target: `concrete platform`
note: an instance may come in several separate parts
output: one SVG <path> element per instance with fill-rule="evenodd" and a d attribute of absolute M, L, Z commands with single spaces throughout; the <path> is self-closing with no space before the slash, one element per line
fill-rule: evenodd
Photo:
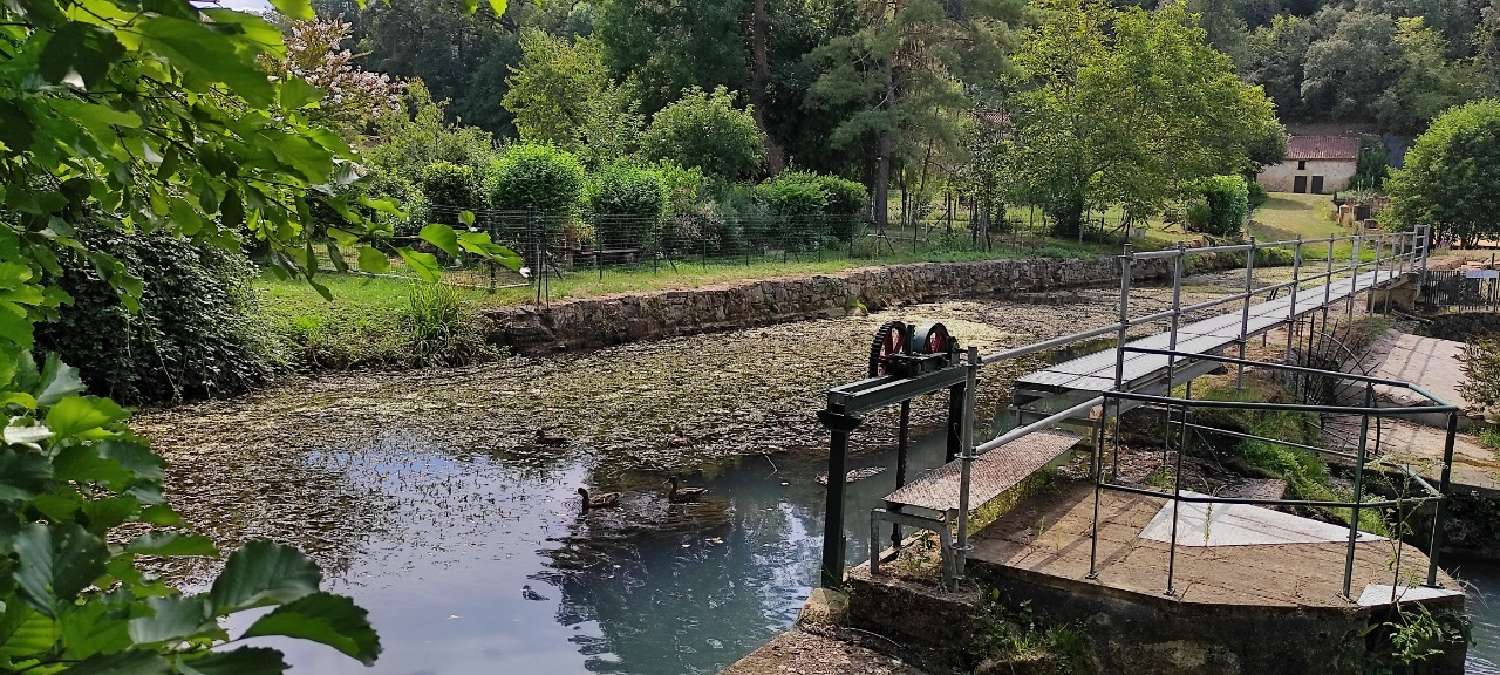
<path fill-rule="evenodd" d="M 1105 492 L 1100 503 L 1099 579 L 1087 580 L 1093 503 L 1091 486 L 1075 482 L 1057 492 L 1030 499 L 976 535 L 970 562 L 992 574 L 1015 577 L 1065 588 L 1092 587 L 1184 604 L 1255 606 L 1259 607 L 1352 609 L 1357 603 L 1341 596 L 1346 544 L 1341 542 L 1178 546 L 1175 575 L 1176 596 L 1164 596 L 1169 544 L 1141 536 L 1167 504 L 1165 499 Z M 1352 594 L 1358 597 L 1367 585 L 1392 585 L 1391 560 L 1394 542 L 1365 536 L 1357 546 Z M 1403 549 L 1402 584 L 1419 586 L 1426 572 L 1427 558 L 1409 545 Z M 1180 542 L 1194 537 L 1190 518 L 1179 525 Z M 1201 524 L 1195 537 L 1203 538 Z M 1455 588 L 1449 578 L 1440 581 Z"/>
<path fill-rule="evenodd" d="M 1390 597 L 1393 583 L 1404 602 L 1419 602 L 1435 611 L 1462 611 L 1466 599 L 1453 579 L 1440 574 L 1440 590 L 1422 589 L 1428 558 L 1411 546 L 1403 546 L 1399 579 L 1393 573 L 1395 542 L 1367 536 L 1357 545 L 1351 599 L 1341 595 L 1347 543 L 1314 540 L 1347 533 L 1347 529 L 1306 524 L 1306 519 L 1215 506 L 1241 522 L 1240 531 L 1223 540 L 1202 511 L 1196 527 L 1187 522 L 1186 535 L 1198 537 L 1200 546 L 1177 546 L 1174 595 L 1164 594 L 1169 544 L 1141 536 L 1167 507 L 1166 499 L 1104 492 L 1100 502 L 1099 575 L 1088 579 L 1093 491 L 1090 483 L 1075 481 L 1029 499 L 976 535 L 968 575 L 1012 604 L 1025 603 L 1047 619 L 1084 625 L 1102 672 L 1256 675 L 1364 672 L 1385 653 L 1374 636 L 1395 616 Z M 1464 648 L 1452 645 L 1430 672 L 1463 673 Z M 1256 543 L 1289 538 L 1283 533 L 1260 531 L 1286 518 L 1300 520 L 1295 538 L 1308 543 Z"/>
<path fill-rule="evenodd" d="M 1418 474 L 1435 482 L 1440 474 L 1446 438 L 1445 431 L 1436 427 L 1399 420 L 1385 419 L 1378 430 L 1381 456 L 1388 463 L 1404 464 L 1409 463 Z M 1492 498 L 1500 498 L 1500 462 L 1495 451 L 1481 445 L 1476 437 L 1460 432 L 1455 438 L 1452 482 L 1457 491 L 1472 491 Z M 1367 437 L 1372 448 L 1377 439 L 1377 430 L 1372 428 Z"/>

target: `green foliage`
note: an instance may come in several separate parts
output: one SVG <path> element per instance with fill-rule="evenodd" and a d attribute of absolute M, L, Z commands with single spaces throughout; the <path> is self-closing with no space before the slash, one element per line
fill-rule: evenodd
<path fill-rule="evenodd" d="M 1240 235 L 1249 212 L 1249 190 L 1246 180 L 1237 174 L 1211 177 L 1198 181 L 1197 188 L 1198 194 L 1188 206 L 1188 229 L 1216 236 L 1227 237 Z"/>
<path fill-rule="evenodd" d="M 644 238 L 654 234 L 666 207 L 666 194 L 661 177 L 653 170 L 625 162 L 616 162 L 604 168 L 591 182 L 587 199 L 592 212 L 595 236 L 602 248 L 640 248 Z"/>
<path fill-rule="evenodd" d="M 801 222 L 820 222 L 826 225 L 828 235 L 847 242 L 854 234 L 855 229 L 868 205 L 867 193 L 863 185 L 845 179 L 808 172 L 796 171 L 784 173 L 757 186 L 755 190 L 756 196 L 766 207 L 770 214 L 780 217 L 785 222 L 789 219 L 802 219 Z"/>
<path fill-rule="evenodd" d="M 475 211 L 486 207 L 486 200 L 481 178 L 471 167 L 438 160 L 424 167 L 420 175 L 420 184 L 423 198 L 428 205 L 452 209 Z"/>
<path fill-rule="evenodd" d="M 389 233 L 387 225 L 363 217 L 360 207 L 391 214 L 396 208 L 349 189 L 361 175 L 343 138 L 310 115 L 313 89 L 298 77 L 269 79 L 261 64 L 278 62 L 286 53 L 280 30 L 259 16 L 180 0 L 155 0 L 146 7 L 123 0 L 63 0 L 0 4 L 0 204 L 0 401 L 6 421 L 0 447 L 0 577 L 0 671 L 45 673 L 283 672 L 285 666 L 276 649 L 226 646 L 230 636 L 218 621 L 252 607 L 272 607 L 244 635 L 293 637 L 328 644 L 368 665 L 379 655 L 379 644 L 363 612 L 347 600 L 321 594 L 318 569 L 292 548 L 253 542 L 230 557 L 209 593 L 184 595 L 140 571 L 137 557 L 212 554 L 208 541 L 171 528 L 182 524 L 163 498 L 161 462 L 125 424 L 129 414 L 111 399 L 82 396 L 82 378 L 52 351 L 38 368 L 34 354 L 37 323 L 81 320 L 67 291 L 63 255 L 87 261 L 129 312 L 171 311 L 170 299 L 157 308 L 142 279 L 106 247 L 111 239 L 144 232 L 184 238 L 199 247 L 234 253 L 253 240 L 276 275 L 301 277 L 318 289 L 316 249 L 341 265 L 345 248 L 365 248 Z M 308 4 L 285 0 L 275 3 L 291 16 L 308 16 Z M 186 335 L 180 365 L 195 357 L 198 336 Z M 337 225 L 314 216 L 315 207 L 341 216 Z M 158 279 L 163 284 L 186 283 L 193 271 L 181 278 Z"/>
<path fill-rule="evenodd" d="M 1381 624 L 1390 631 L 1391 657 L 1408 668 L 1444 654 L 1448 648 L 1469 642 L 1471 635 L 1470 622 L 1466 616 L 1445 610 L 1435 614 L 1424 605 L 1415 602 L 1396 605 L 1396 619 Z"/>
<path fill-rule="evenodd" d="M 1464 368 L 1467 377 L 1462 388 L 1463 397 L 1472 404 L 1483 409 L 1492 409 L 1500 405 L 1500 340 L 1490 339 L 1472 340 L 1465 345 Z"/>
<path fill-rule="evenodd" d="M 627 155 L 633 150 L 644 122 L 630 88 L 616 85 L 611 79 L 605 64 L 602 46 L 597 40 L 585 38 L 570 39 L 531 28 L 521 32 L 521 45 L 524 55 L 521 66 L 513 70 L 508 80 L 509 89 L 502 103 L 515 115 L 515 126 L 525 142 L 552 144 L 578 154 L 594 166 Z"/>
<path fill-rule="evenodd" d="M 1154 12 L 1133 8 L 1118 10 L 1103 3 L 1080 0 L 1049 0 L 1041 4 L 1043 22 L 1027 33 L 1016 56 L 1018 94 L 1012 98 L 1013 139 L 1002 152 L 1006 182 L 1028 202 L 1040 204 L 1052 219 L 1059 235 L 1076 235 L 1086 209 L 1118 204 L 1137 217 L 1157 212 L 1199 179 L 1251 169 L 1250 149 L 1281 133 L 1272 106 L 1262 92 L 1239 81 L 1227 56 L 1207 45 L 1203 32 L 1179 2 L 1167 2 Z"/>
<path fill-rule="evenodd" d="M 1248 206 L 1250 211 L 1254 211 L 1264 205 L 1269 199 L 1269 195 L 1259 182 L 1253 179 L 1246 179 Z"/>
<path fill-rule="evenodd" d="M 70 310 L 37 327 L 38 351 L 60 355 L 66 361 L 84 364 L 83 375 L 92 390 L 126 402 L 174 402 L 239 394 L 265 382 L 275 369 L 263 354 L 268 347 L 251 317 L 255 305 L 247 284 L 255 270 L 238 252 L 196 247 L 184 238 L 162 231 L 124 236 L 93 225 L 81 234 L 92 249 L 109 253 L 123 265 L 125 273 L 144 281 L 137 312 L 126 309 L 116 291 L 83 256 L 70 251 L 58 259 L 64 269 L 59 285 L 74 298 Z"/>
<path fill-rule="evenodd" d="M 1361 139 L 1361 146 L 1357 161 L 1356 172 L 1352 180 L 1352 187 L 1365 190 L 1380 190 L 1389 174 L 1391 168 L 1389 154 L 1383 142 L 1379 138 L 1365 137 Z"/>
<path fill-rule="evenodd" d="M 1500 99 L 1486 99 L 1453 108 L 1439 116 L 1408 151 L 1403 168 L 1393 171 L 1385 186 L 1393 201 L 1393 210 L 1399 221 L 1408 224 L 1431 224 L 1439 236 L 1454 236 L 1470 247 L 1480 236 L 1495 232 L 1494 215 L 1500 207 Z"/>
<path fill-rule="evenodd" d="M 1011 607 L 1004 604 L 998 591 L 991 591 L 974 618 L 974 634 L 969 656 L 977 662 L 983 660 L 999 665 L 992 672 L 1001 672 L 1008 667 L 1017 672 L 1036 673 L 1040 675 L 1078 675 L 1098 672 L 1089 639 L 1080 626 L 1046 621 L 1036 615 L 1029 601 L 1020 603 L 1019 607 Z"/>
<path fill-rule="evenodd" d="M 402 316 L 403 324 L 409 336 L 408 365 L 419 366 L 456 366 L 465 365 L 486 351 L 486 345 L 459 290 L 451 284 L 441 283 L 414 282 L 411 286 L 407 305 Z"/>
<path fill-rule="evenodd" d="M 700 169 L 706 175 L 726 180 L 734 180 L 748 177 L 757 171 L 763 159 L 763 137 L 749 108 L 739 108 L 734 105 L 734 95 L 722 86 L 709 93 L 695 87 L 684 92 L 683 97 L 656 113 L 641 140 L 641 153 L 651 161 L 671 160 L 685 167 Z"/>
<path fill-rule="evenodd" d="M 497 209 L 514 210 L 534 209 L 540 216 L 556 216 L 570 213 L 579 205 L 585 185 L 585 172 L 577 157 L 571 153 L 548 145 L 520 144 L 509 147 L 494 164 L 489 175 L 489 192 L 492 206 Z"/>

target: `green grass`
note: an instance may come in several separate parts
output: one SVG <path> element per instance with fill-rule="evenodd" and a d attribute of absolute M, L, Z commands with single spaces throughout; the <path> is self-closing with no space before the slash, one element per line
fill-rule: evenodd
<path fill-rule="evenodd" d="M 266 274 L 254 282 L 260 316 L 281 344 L 289 345 L 289 360 L 313 368 L 340 368 L 393 365 L 409 362 L 416 337 L 411 327 L 413 282 L 401 277 L 376 277 L 329 273 L 316 277 L 334 297 L 327 301 L 303 279 L 279 279 Z M 673 266 L 662 262 L 653 269 L 649 264 L 630 268 L 606 268 L 601 272 L 585 267 L 547 281 L 548 298 L 556 300 L 699 288 L 722 284 L 791 276 L 831 274 L 859 267 L 924 262 L 957 262 L 1019 258 L 1027 255 L 1067 258 L 1114 252 L 1112 246 L 1052 240 L 1023 248 L 998 244 L 992 251 L 936 250 L 912 250 L 901 245 L 897 234 L 897 245 L 877 259 L 804 254 L 799 258 L 707 261 L 677 260 Z M 537 293 L 531 286 L 498 289 L 494 294 L 480 288 L 457 288 L 467 322 L 479 308 L 512 306 L 534 301 Z M 444 280 L 481 287 L 488 285 L 486 271 L 451 271 Z M 525 281 L 510 273 L 499 285 Z M 400 263 L 393 263 L 394 272 L 401 272 Z"/>
<path fill-rule="evenodd" d="M 1240 454 L 1247 465 L 1285 480 L 1292 495 L 1305 500 L 1352 502 L 1353 496 L 1349 490 L 1334 485 L 1326 462 L 1317 454 L 1305 449 L 1266 441 L 1246 439 L 1239 444 Z M 1246 434 L 1322 448 L 1317 416 L 1310 413 L 1286 411 L 1223 410 L 1201 409 L 1195 412 L 1195 422 L 1209 426 L 1241 431 Z M 1248 379 L 1244 390 L 1239 390 L 1229 383 L 1212 384 L 1196 395 L 1202 400 L 1255 402 L 1284 402 L 1284 392 L 1278 383 L 1257 379 Z M 1383 536 L 1387 535 L 1389 528 L 1378 508 L 1360 509 L 1359 530 Z M 1348 523 L 1351 517 L 1351 508 L 1320 508 L 1316 509 L 1332 519 Z"/>

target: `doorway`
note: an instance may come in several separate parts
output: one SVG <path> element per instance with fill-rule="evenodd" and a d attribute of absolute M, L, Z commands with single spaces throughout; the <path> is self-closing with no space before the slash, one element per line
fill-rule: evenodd
<path fill-rule="evenodd" d="M 1296 193 L 1306 193 L 1308 188 L 1308 181 L 1306 176 L 1296 176 L 1294 179 L 1294 187 L 1293 191 Z"/>

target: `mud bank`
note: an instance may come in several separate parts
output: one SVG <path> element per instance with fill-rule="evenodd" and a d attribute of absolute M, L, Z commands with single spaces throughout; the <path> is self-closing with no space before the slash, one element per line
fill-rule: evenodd
<path fill-rule="evenodd" d="M 847 316 L 865 310 L 877 311 L 892 307 L 960 299 L 1014 298 L 1020 295 L 1119 283 L 1119 263 L 1111 255 L 1084 259 L 1035 258 L 964 263 L 934 263 L 858 269 L 834 275 L 777 279 L 680 291 L 566 301 L 541 307 L 496 308 L 480 311 L 481 324 L 489 342 L 517 353 L 550 353 L 665 338 Z M 1135 276 L 1137 282 L 1166 278 L 1172 270 L 1167 259 L 1138 260 Z M 1215 269 L 1238 263 L 1230 257 L 1205 256 L 1193 262 L 1196 269 Z"/>

